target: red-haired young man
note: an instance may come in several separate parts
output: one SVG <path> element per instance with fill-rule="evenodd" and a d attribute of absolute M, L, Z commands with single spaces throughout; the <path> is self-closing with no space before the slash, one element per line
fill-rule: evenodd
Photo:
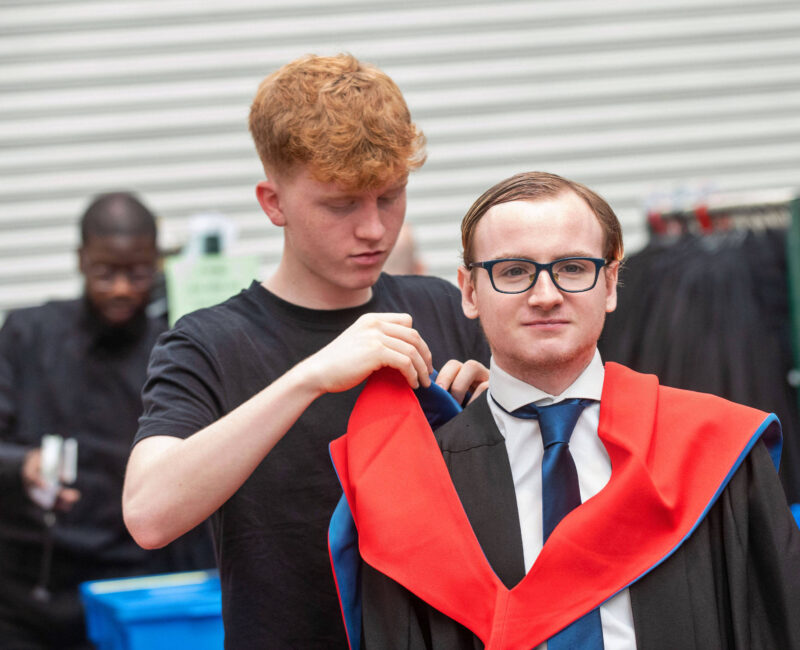
<path fill-rule="evenodd" d="M 284 245 L 280 262 L 271 276 L 221 305 L 183 317 L 154 350 L 144 394 L 144 412 L 128 467 L 123 502 L 126 522 L 135 539 L 146 548 L 160 547 L 212 515 L 222 585 L 226 646 L 230 648 L 335 648 L 346 642 L 334 588 L 327 566 L 326 525 L 341 492 L 328 458 L 327 442 L 344 431 L 361 382 L 377 368 L 396 367 L 411 386 L 427 385 L 433 366 L 441 369 L 437 380 L 460 400 L 488 376 L 488 357 L 488 349 L 478 327 L 461 315 L 457 289 L 443 280 L 419 277 L 397 278 L 380 273 L 405 216 L 407 175 L 424 163 L 424 138 L 412 122 L 401 92 L 385 73 L 348 55 L 329 57 L 308 56 L 288 64 L 263 80 L 250 110 L 250 128 L 267 177 L 256 186 L 257 200 L 272 223 L 283 229 Z"/>

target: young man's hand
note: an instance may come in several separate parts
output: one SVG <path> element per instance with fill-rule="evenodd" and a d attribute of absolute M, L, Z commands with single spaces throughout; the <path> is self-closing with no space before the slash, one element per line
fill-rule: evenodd
<path fill-rule="evenodd" d="M 449 391 L 458 403 L 464 405 L 466 398 L 470 403 L 479 396 L 488 386 L 489 370 L 478 361 L 470 360 L 463 362 L 451 358 L 440 370 L 436 379 L 436 384 Z"/>
<path fill-rule="evenodd" d="M 384 367 L 391 367 L 402 373 L 412 388 L 431 385 L 429 376 L 432 371 L 432 357 L 428 347 L 419 334 L 412 326 L 412 319 L 409 314 L 395 313 L 373 313 L 364 315 L 329 344 L 300 364 L 310 376 L 311 380 L 321 393 L 344 391 L 357 385 L 375 371 Z"/>

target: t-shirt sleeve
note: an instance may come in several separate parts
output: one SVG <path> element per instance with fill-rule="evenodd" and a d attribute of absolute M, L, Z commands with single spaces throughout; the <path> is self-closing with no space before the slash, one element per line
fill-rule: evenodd
<path fill-rule="evenodd" d="M 225 413 L 224 392 L 220 369 L 212 352 L 193 334 L 179 324 L 178 329 L 171 330 L 162 335 L 151 354 L 146 382 L 142 392 L 143 410 L 134 444 L 144 438 L 157 435 L 164 435 L 186 438 L 219 419 Z"/>

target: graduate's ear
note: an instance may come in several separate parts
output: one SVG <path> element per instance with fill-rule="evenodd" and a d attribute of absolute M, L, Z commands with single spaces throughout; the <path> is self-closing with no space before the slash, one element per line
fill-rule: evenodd
<path fill-rule="evenodd" d="M 462 298 L 462 309 L 466 317 L 473 319 L 478 318 L 479 314 L 477 304 L 473 273 L 463 265 L 458 267 L 458 283 L 461 290 Z"/>
<path fill-rule="evenodd" d="M 280 191 L 280 185 L 275 181 L 270 179 L 259 182 L 256 186 L 256 197 L 263 210 L 273 224 L 280 227 L 285 226 L 286 220 L 281 208 Z"/>
<path fill-rule="evenodd" d="M 620 262 L 618 261 L 613 261 L 601 270 L 605 273 L 606 312 L 610 313 L 614 311 L 617 305 L 617 291 L 618 277 Z"/>

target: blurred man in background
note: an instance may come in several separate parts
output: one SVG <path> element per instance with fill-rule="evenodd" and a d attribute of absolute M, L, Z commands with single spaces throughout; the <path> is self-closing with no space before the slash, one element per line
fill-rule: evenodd
<path fill-rule="evenodd" d="M 177 568 L 166 553 L 145 552 L 133 542 L 123 525 L 120 500 L 125 464 L 141 408 L 140 392 L 150 351 L 158 335 L 167 328 L 164 319 L 149 319 L 146 310 L 157 267 L 156 224 L 153 215 L 137 198 L 125 192 L 101 195 L 91 203 L 82 218 L 79 264 L 85 283 L 82 298 L 56 301 L 10 313 L 0 332 L 0 620 L 0 647 L 17 649 L 40 648 L 88 648 L 77 585 L 82 581 L 156 572 Z M 77 440 L 77 469 L 72 485 L 54 485 L 43 478 L 41 440 L 47 434 Z M 204 561 L 214 563 L 209 551 Z"/>

